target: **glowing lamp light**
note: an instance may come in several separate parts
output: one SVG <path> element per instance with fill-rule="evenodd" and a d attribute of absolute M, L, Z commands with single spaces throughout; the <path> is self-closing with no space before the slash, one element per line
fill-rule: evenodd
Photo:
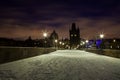
<path fill-rule="evenodd" d="M 59 42 L 57 41 L 59 40 L 55 40 L 55 43 Z"/>
<path fill-rule="evenodd" d="M 82 46 L 84 44 L 81 43 L 80 45 Z"/>
<path fill-rule="evenodd" d="M 115 38 L 113 41 L 114 42 L 116 42 Z"/>
<path fill-rule="evenodd" d="M 84 46 L 85 43 L 86 42 L 82 42 Z"/>
<path fill-rule="evenodd" d="M 47 37 L 47 33 L 43 33 L 43 36 L 46 37 Z"/>
<path fill-rule="evenodd" d="M 117 47 L 120 48 L 120 46 Z"/>
<path fill-rule="evenodd" d="M 112 46 L 109 47 L 112 48 Z"/>
<path fill-rule="evenodd" d="M 59 42 L 59 44 L 62 44 L 62 42 Z"/>
<path fill-rule="evenodd" d="M 104 34 L 100 34 L 100 38 L 104 38 Z"/>
<path fill-rule="evenodd" d="M 90 41 L 87 40 L 84 42 L 88 43 Z"/>
<path fill-rule="evenodd" d="M 62 45 L 65 45 L 65 43 L 62 43 Z"/>

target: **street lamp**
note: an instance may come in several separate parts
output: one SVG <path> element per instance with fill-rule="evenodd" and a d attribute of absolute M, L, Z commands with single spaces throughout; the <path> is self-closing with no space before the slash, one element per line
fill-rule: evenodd
<path fill-rule="evenodd" d="M 88 44 L 89 40 L 84 41 L 86 42 L 86 48 L 88 48 Z"/>
<path fill-rule="evenodd" d="M 58 40 L 56 38 L 55 40 L 55 47 L 57 50 L 57 44 Z"/>
<path fill-rule="evenodd" d="M 90 41 L 87 40 L 84 42 L 88 43 Z"/>
<path fill-rule="evenodd" d="M 46 38 L 47 37 L 47 33 L 45 32 L 44 31 L 43 36 Z"/>
<path fill-rule="evenodd" d="M 66 43 L 62 42 L 62 48 L 65 48 L 65 44 Z"/>
<path fill-rule="evenodd" d="M 62 42 L 60 40 L 59 45 L 58 49 L 59 48 L 61 48 L 61 46 Z"/>
<path fill-rule="evenodd" d="M 65 44 L 66 43 L 62 43 L 63 47 Z"/>
<path fill-rule="evenodd" d="M 62 43 L 60 40 L 59 44 L 61 45 Z"/>
<path fill-rule="evenodd" d="M 101 50 L 103 46 L 103 42 L 104 34 L 100 34 L 101 41 L 102 41 L 101 48 Z"/>
<path fill-rule="evenodd" d="M 57 41 L 59 40 L 55 39 L 55 43 L 59 42 Z"/>
<path fill-rule="evenodd" d="M 115 38 L 113 41 L 114 42 L 116 42 Z"/>
<path fill-rule="evenodd" d="M 100 34 L 100 38 L 103 39 L 104 38 L 104 34 Z"/>
<path fill-rule="evenodd" d="M 44 31 L 43 36 L 45 41 L 44 42 L 45 46 L 44 44 L 44 47 L 46 47 L 47 40 L 46 42 L 47 33 L 45 32 Z"/>

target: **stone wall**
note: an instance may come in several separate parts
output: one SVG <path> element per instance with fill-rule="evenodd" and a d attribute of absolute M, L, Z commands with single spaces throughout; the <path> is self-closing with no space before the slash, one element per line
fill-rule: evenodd
<path fill-rule="evenodd" d="M 120 58 L 120 50 L 115 50 L 105 49 L 99 50 L 101 49 L 97 50 L 99 49 L 88 49 L 85 51 L 96 53 L 101 55 L 105 55 L 113 57 Z"/>
<path fill-rule="evenodd" d="M 49 48 L 43 48 L 29 47 L 0 47 L 0 63 L 3 63 L 17 60 L 21 59 L 35 56 L 49 53 L 55 51 L 55 49 Z"/>

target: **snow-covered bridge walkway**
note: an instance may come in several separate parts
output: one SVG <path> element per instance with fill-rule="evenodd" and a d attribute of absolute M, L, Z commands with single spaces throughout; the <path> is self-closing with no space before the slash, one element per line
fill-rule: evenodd
<path fill-rule="evenodd" d="M 53 52 L 49 54 L 42 55 L 34 57 L 21 60 L 8 63 L 0 65 L 0 80 L 120 80 L 120 59 L 109 57 L 101 55 L 99 55 L 87 52 L 78 50 L 60 50 Z"/>

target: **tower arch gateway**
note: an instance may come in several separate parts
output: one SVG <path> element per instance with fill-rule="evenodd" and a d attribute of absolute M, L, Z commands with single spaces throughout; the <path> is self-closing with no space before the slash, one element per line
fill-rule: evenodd
<path fill-rule="evenodd" d="M 69 31 L 70 43 L 70 48 L 72 49 L 77 48 L 80 43 L 80 32 L 79 28 L 76 28 L 76 24 L 74 23 L 72 23 L 71 29 Z"/>

